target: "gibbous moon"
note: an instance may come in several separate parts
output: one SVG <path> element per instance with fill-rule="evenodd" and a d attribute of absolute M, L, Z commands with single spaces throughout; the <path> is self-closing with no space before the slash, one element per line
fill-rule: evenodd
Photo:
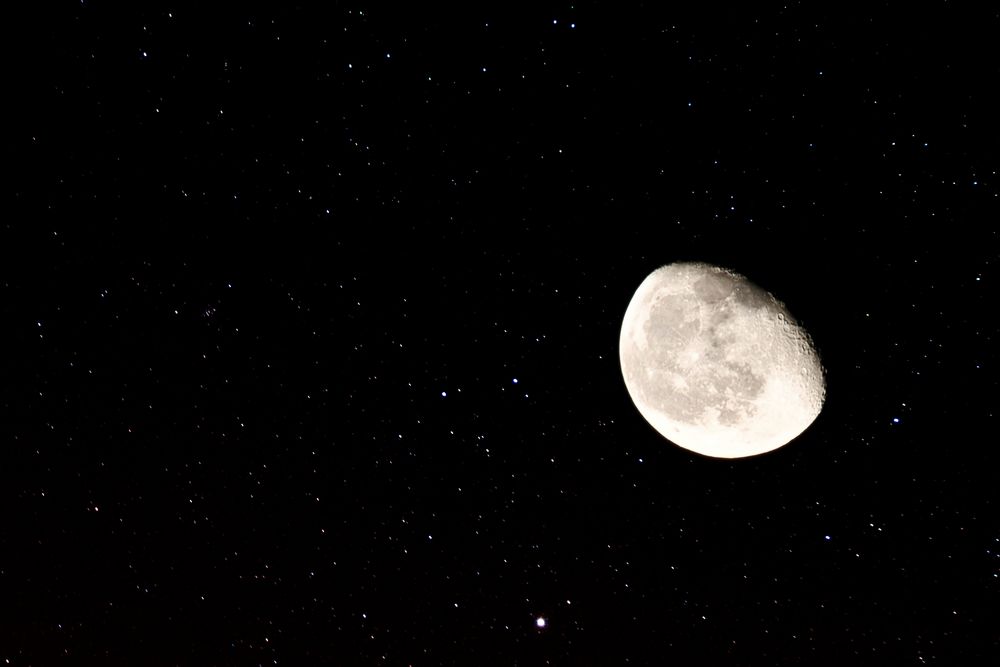
<path fill-rule="evenodd" d="M 653 272 L 640 284 L 625 313 L 620 338 L 620 361 L 626 387 L 639 412 L 660 434 L 681 447 L 710 457 L 737 458 L 765 453 L 783 446 L 803 432 L 821 412 L 825 396 L 824 370 L 810 338 L 776 298 L 735 272 L 704 263 L 672 263 Z"/>

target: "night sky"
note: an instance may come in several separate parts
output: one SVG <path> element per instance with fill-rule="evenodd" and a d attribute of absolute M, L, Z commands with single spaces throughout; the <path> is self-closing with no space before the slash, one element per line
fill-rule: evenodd
<path fill-rule="evenodd" d="M 10 23 L 5 88 L 5 204 L 0 221 L 0 656 L 3 665 L 988 665 L 1000 655 L 1000 456 L 996 443 L 1000 251 L 999 12 L 988 3 L 866 3 L 863 10 L 821 11 L 796 3 L 739 9 L 651 3 L 468 4 L 464 9 L 397 3 L 215 8 L 199 3 L 41 2 Z M 622 381 L 617 345 L 625 307 L 646 274 L 673 261 L 704 261 L 739 271 L 781 300 L 812 336 L 827 372 L 827 404 L 812 426 L 787 446 L 759 457 L 720 461 L 666 442 L 637 412 Z"/>

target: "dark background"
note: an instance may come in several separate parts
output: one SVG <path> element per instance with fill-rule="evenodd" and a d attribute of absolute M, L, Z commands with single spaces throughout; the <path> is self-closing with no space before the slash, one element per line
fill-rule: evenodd
<path fill-rule="evenodd" d="M 12 665 L 566 665 L 987 664 L 999 654 L 1000 520 L 995 434 L 999 135 L 997 9 L 950 4 L 866 3 L 865 10 L 819 11 L 794 3 L 747 9 L 664 10 L 659 3 L 475 4 L 475 9 L 330 3 L 256 7 L 86 1 L 35 6 L 31 16 L 11 18 L 6 87 L 7 204 L 0 235 L 0 657 Z M 785 448 L 733 462 L 704 458 L 665 442 L 635 411 L 621 379 L 616 350 L 621 318 L 635 287 L 656 267 L 677 260 L 703 260 L 736 269 L 778 296 L 813 335 L 827 370 L 828 402 L 813 426 Z"/>

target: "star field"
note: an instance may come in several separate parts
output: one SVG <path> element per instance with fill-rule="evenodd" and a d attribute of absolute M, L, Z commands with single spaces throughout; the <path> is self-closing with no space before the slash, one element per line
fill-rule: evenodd
<path fill-rule="evenodd" d="M 995 438 L 1000 175 L 994 42 L 1000 15 L 989 7 L 880 5 L 836 14 L 798 4 L 697 12 L 615 2 L 451 9 L 350 4 L 214 9 L 176 3 L 116 4 L 89 0 L 55 5 L 18 23 L 9 82 L 7 205 L 0 231 L 0 665 L 561 665 L 988 664 L 999 656 L 1000 518 Z M 814 338 L 827 373 L 827 402 L 815 423 L 790 445 L 764 456 L 727 461 L 704 458 L 665 442 L 639 415 L 622 382 L 617 342 L 625 307 L 645 275 L 672 261 L 703 261 L 737 270 L 783 301 Z"/>

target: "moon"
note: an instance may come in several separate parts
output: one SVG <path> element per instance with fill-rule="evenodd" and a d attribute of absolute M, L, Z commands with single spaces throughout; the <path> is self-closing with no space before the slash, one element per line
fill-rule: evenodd
<path fill-rule="evenodd" d="M 626 387 L 641 416 L 660 434 L 681 447 L 706 456 L 729 459 L 757 455 L 782 447 L 807 429 L 821 411 L 826 394 L 824 370 L 810 336 L 775 297 L 736 272 L 704 263 L 678 262 L 656 269 L 639 286 L 625 311 L 620 338 L 620 363 Z"/>

